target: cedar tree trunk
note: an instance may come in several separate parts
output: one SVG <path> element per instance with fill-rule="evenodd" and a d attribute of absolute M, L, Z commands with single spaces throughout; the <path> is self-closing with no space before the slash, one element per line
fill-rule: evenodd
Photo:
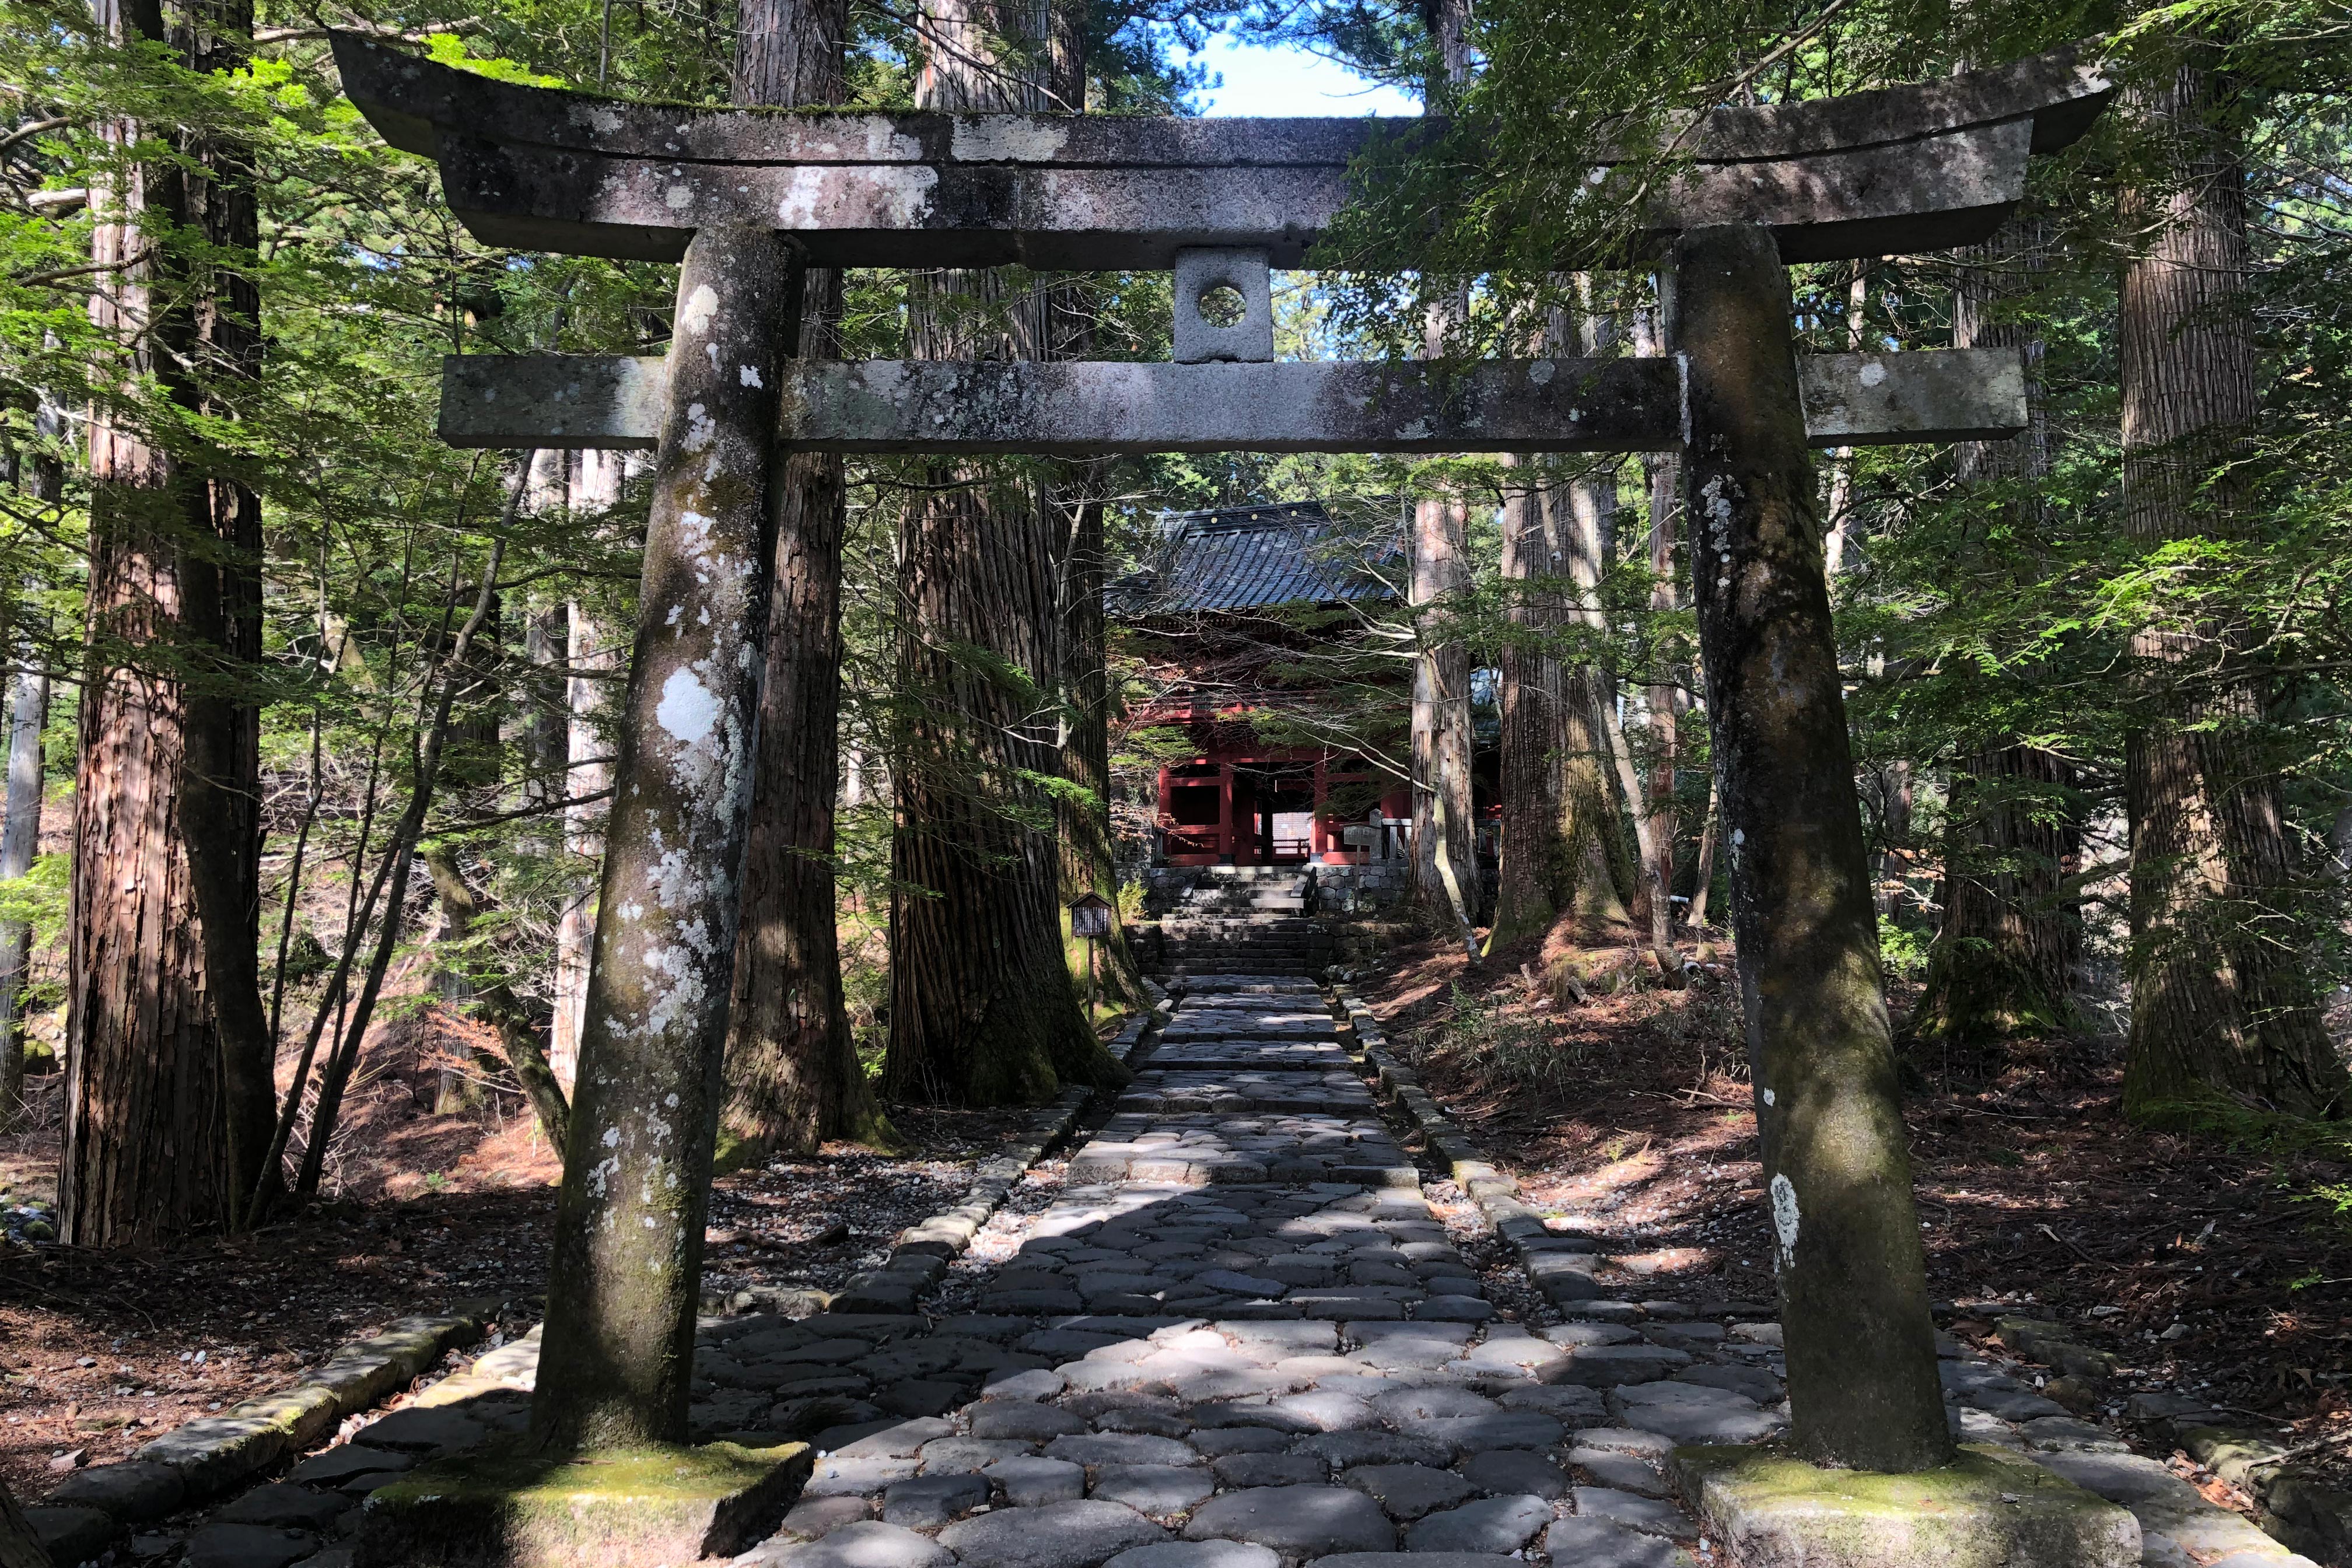
<path fill-rule="evenodd" d="M 2261 749 L 2262 678 L 2242 653 L 2246 627 L 2158 618 L 2136 633 L 2133 648 L 2143 725 L 2126 742 L 2126 800 L 2131 829 L 2131 1024 L 2124 1098 L 2136 1119 L 2170 1117 L 2185 1102 L 2219 1093 L 2300 1116 L 2343 1114 L 2347 1076 L 2328 1040 L 2309 980 L 2310 960 L 2289 890 L 2296 874 L 2276 773 Z M 2122 279 L 2119 320 L 2126 520 L 2130 535 L 2149 545 L 2231 531 L 2245 486 L 2232 474 L 2207 482 L 2221 466 L 2242 458 L 2257 408 L 2256 373 L 2245 300 L 2248 263 L 2240 105 L 2231 86 L 2192 55 L 2129 99 L 2158 165 L 2147 186 L 2124 192 L 2125 215 L 2146 233 Z"/>

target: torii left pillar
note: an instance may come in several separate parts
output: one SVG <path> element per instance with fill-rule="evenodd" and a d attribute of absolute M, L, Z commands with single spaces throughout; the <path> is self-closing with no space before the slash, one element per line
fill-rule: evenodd
<path fill-rule="evenodd" d="M 796 312 L 799 268 L 785 241 L 768 229 L 703 228 L 690 243 L 680 271 L 632 665 L 625 710 L 531 1426 L 534 1447 L 555 1452 L 685 1442 L 696 1315 L 750 809 L 772 557 L 768 493 L 775 438 L 775 391 Z"/>

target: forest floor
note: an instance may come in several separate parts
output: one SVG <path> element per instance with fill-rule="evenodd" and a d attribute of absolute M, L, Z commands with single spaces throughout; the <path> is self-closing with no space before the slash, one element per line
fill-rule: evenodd
<path fill-rule="evenodd" d="M 476 1105 L 436 1114 L 451 1020 L 428 1008 L 371 1031 L 319 1202 L 298 1217 L 239 1237 L 102 1253 L 59 1247 L 0 1247 L 0 1475 L 22 1500 L 37 1500 L 71 1467 L 118 1460 L 164 1429 L 287 1383 L 343 1344 L 404 1315 L 445 1311 L 453 1300 L 495 1297 L 506 1303 L 498 1331 L 517 1334 L 539 1320 L 559 1163 L 518 1094 L 482 1091 Z M 810 1158 L 780 1161 L 720 1178 L 712 1193 L 706 1289 L 723 1292 L 750 1286 L 838 1288 L 853 1271 L 880 1263 L 898 1231 L 962 1199 L 975 1164 L 1028 1130 L 1033 1110 L 959 1111 L 887 1107 L 905 1147 L 895 1155 L 833 1146 Z M 36 1078 L 30 1127 L 0 1142 L 0 1208 L 54 1201 L 62 1082 L 56 1074 Z"/>
<path fill-rule="evenodd" d="M 2324 1447 L 2310 1459 L 2352 1476 L 2352 1171 L 2340 1142 L 2322 1154 L 2133 1128 L 2120 1115 L 2121 1041 L 2088 1037 L 2021 1047 L 1998 1060 L 1912 1059 L 1906 1109 L 1932 1296 L 1956 1307 L 1948 1327 L 1963 1340 L 1987 1341 L 2002 1315 L 2056 1319 L 2084 1327 L 2081 1341 L 2119 1352 L 2127 1368 L 2089 1414 L 2116 1414 L 2132 1392 L 2185 1392 Z M 1516 975 L 1538 948 L 1496 955 L 1470 974 L 1459 949 L 1438 943 L 1400 949 L 1363 989 L 1395 1049 L 1417 1064 L 1428 1089 L 1547 1213 L 1574 1214 L 1612 1239 L 1612 1279 L 1640 1279 L 1655 1300 L 1773 1299 L 1758 1152 L 1735 994 L 1720 981 L 1690 989 L 1629 988 L 1567 1006 L 1530 995 Z M 2214 1500 L 2246 1506 L 2226 1484 L 2213 1480 Z"/>

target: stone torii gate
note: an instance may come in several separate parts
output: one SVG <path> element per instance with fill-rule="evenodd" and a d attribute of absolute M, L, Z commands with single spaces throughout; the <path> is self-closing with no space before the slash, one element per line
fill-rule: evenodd
<path fill-rule="evenodd" d="M 1742 984 L 1781 1291 L 1795 1444 L 1805 1456 L 1865 1470 L 1926 1470 L 1950 1458 L 1897 1099 L 1807 447 L 2007 437 L 2025 425 L 2023 367 L 2013 350 L 1796 356 L 1785 264 L 1952 247 L 1988 237 L 2021 197 L 2029 156 L 2070 144 L 2102 110 L 2109 84 L 2071 50 L 1904 89 L 1705 115 L 1685 139 L 1692 158 L 1642 209 L 1646 238 L 1673 279 L 1665 358 L 1486 362 L 1446 378 L 1407 364 L 1274 363 L 1268 268 L 1303 264 L 1345 197 L 1349 163 L 1379 131 L 1364 120 L 1216 120 L 685 110 L 495 82 L 337 33 L 333 47 L 347 92 L 392 145 L 436 159 L 451 208 L 487 244 L 681 263 L 672 347 L 664 358 L 455 356 L 446 363 L 441 434 L 461 447 L 647 447 L 657 454 L 635 642 L 532 1429 L 547 1450 L 682 1440 L 765 630 L 771 478 L 784 449 L 943 454 L 1195 450 L 1681 452 Z M 793 357 L 801 266 L 975 267 L 1010 263 L 1050 269 L 1175 268 L 1175 363 L 806 363 Z M 1231 328 L 1202 317 L 1202 290 L 1235 287 L 1246 310 Z M 1601 156 L 1591 188 L 1608 200 L 1620 163 Z"/>

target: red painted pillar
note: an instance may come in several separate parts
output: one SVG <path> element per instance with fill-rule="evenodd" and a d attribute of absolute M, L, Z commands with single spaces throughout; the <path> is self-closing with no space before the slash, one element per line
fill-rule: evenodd
<path fill-rule="evenodd" d="M 1234 797 L 1235 770 L 1232 763 L 1223 763 L 1219 768 L 1219 812 L 1218 827 L 1219 855 L 1223 861 L 1230 863 L 1235 860 L 1234 816 Z"/>
<path fill-rule="evenodd" d="M 1328 831 L 1324 816 L 1328 790 L 1327 778 L 1327 759 L 1319 755 L 1315 764 L 1313 778 L 1313 795 L 1310 821 L 1310 860 L 1319 862 L 1328 850 Z"/>

